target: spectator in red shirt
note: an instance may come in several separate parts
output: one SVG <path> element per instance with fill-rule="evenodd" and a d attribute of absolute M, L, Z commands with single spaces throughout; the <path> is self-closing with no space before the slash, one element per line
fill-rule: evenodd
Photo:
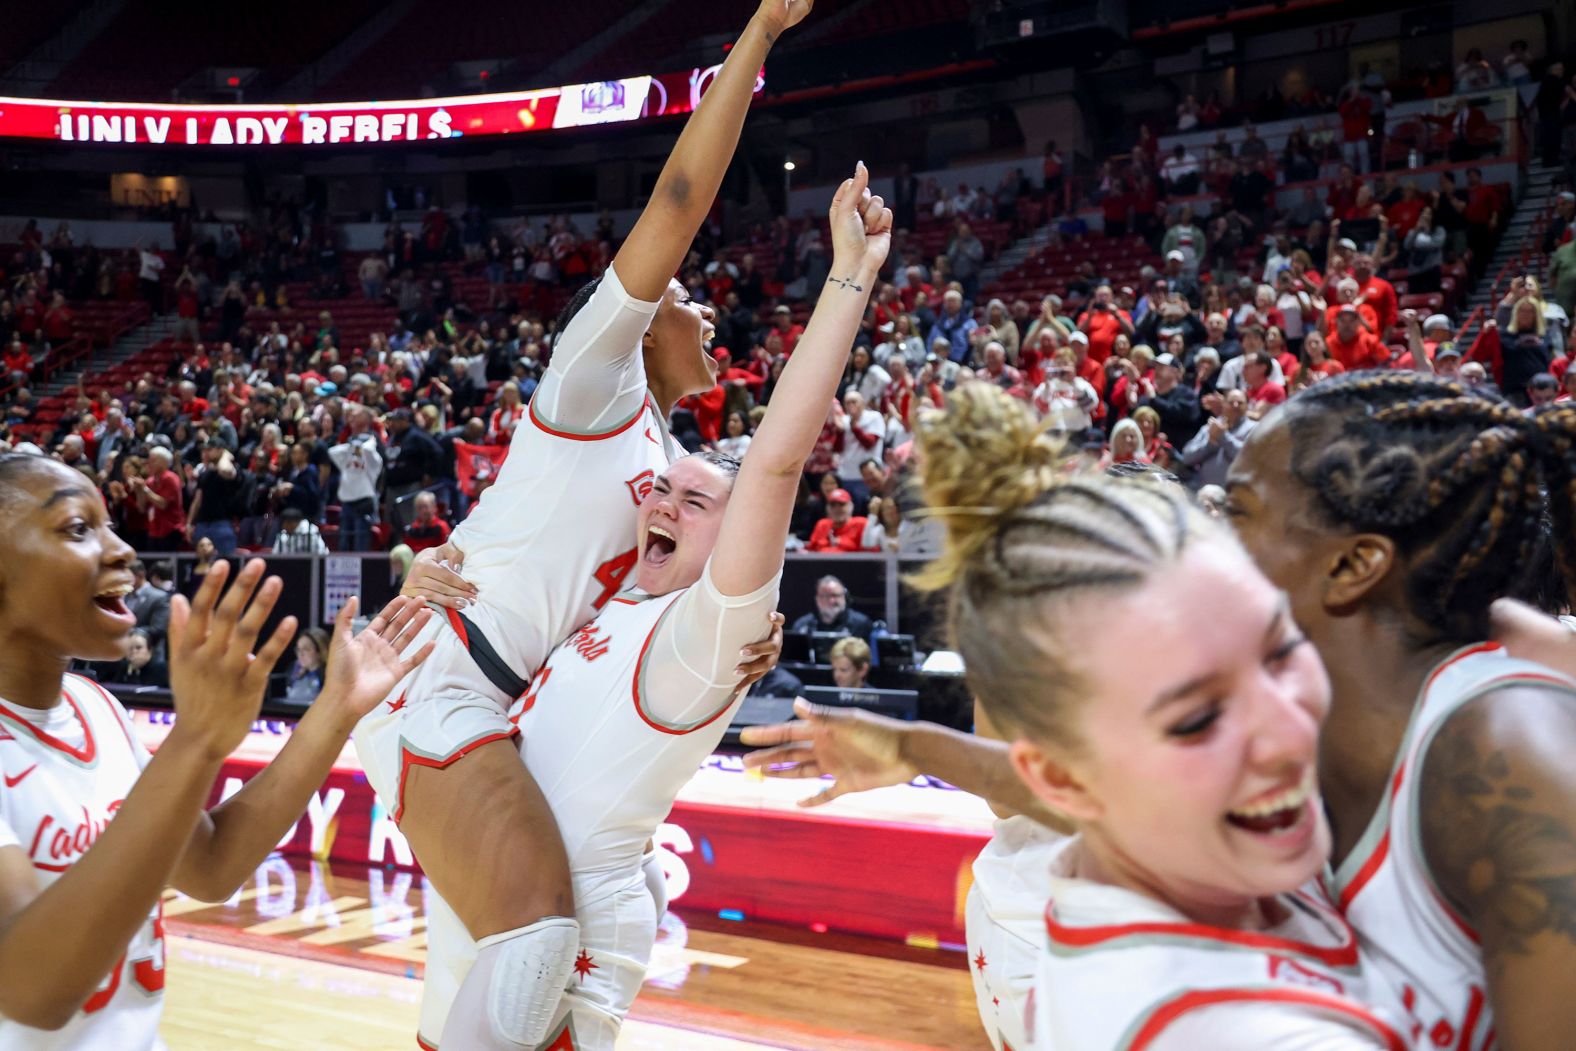
<path fill-rule="evenodd" d="M 1371 131 L 1373 101 L 1362 91 L 1352 91 L 1339 105 L 1338 110 L 1341 121 L 1343 137 L 1342 158 L 1365 173 L 1370 164 L 1368 139 Z"/>
<path fill-rule="evenodd" d="M 67 304 L 64 294 L 58 291 L 53 294 L 51 305 L 43 320 L 43 329 L 45 338 L 52 347 L 66 343 L 73 337 L 75 325 L 73 313 Z"/>
<path fill-rule="evenodd" d="M 137 500 L 138 505 L 147 516 L 148 530 L 147 550 L 161 552 L 178 550 L 186 524 L 181 481 L 171 468 L 173 457 L 169 447 L 155 446 L 149 454 L 147 479 L 133 478 L 128 482 Z"/>
<path fill-rule="evenodd" d="M 33 359 L 19 338 L 13 338 L 3 353 L 3 367 L 9 380 L 19 385 L 24 384 L 27 380 L 33 367 Z"/>
<path fill-rule="evenodd" d="M 506 445 L 511 442 L 513 434 L 525 411 L 520 390 L 517 384 L 509 381 L 500 388 L 497 407 L 491 412 L 487 436 L 487 443 L 493 445 Z"/>
<path fill-rule="evenodd" d="M 1353 275 L 1359 286 L 1358 299 L 1371 305 L 1376 312 L 1378 325 L 1376 333 L 1381 339 L 1388 334 L 1397 321 L 1399 312 L 1398 297 L 1392 284 L 1376 274 L 1373 257 L 1367 253 L 1358 253 L 1353 260 Z"/>
<path fill-rule="evenodd" d="M 1090 358 L 1102 365 L 1110 355 L 1116 336 L 1120 333 L 1133 339 L 1134 329 L 1129 315 L 1115 304 L 1113 290 L 1109 284 L 1101 284 L 1095 290 L 1091 304 L 1078 320 L 1078 328 L 1088 336 Z"/>
<path fill-rule="evenodd" d="M 1374 304 L 1360 298 L 1361 284 L 1353 277 L 1345 277 L 1336 282 L 1334 300 L 1325 310 L 1325 332 L 1333 332 L 1339 312 L 1348 307 L 1352 307 L 1358 314 L 1360 326 L 1375 334 L 1381 332 L 1378 310 Z"/>
<path fill-rule="evenodd" d="M 415 553 L 444 544 L 448 539 L 451 531 L 449 526 L 437 513 L 437 498 L 431 491 L 421 491 L 414 500 L 415 518 L 404 530 L 403 540 Z"/>
<path fill-rule="evenodd" d="M 1403 185 L 1401 199 L 1392 204 L 1386 211 L 1394 237 L 1404 238 L 1417 223 L 1422 213 L 1427 207 L 1427 202 L 1419 193 L 1415 181 L 1409 180 Z"/>
<path fill-rule="evenodd" d="M 856 552 L 860 550 L 867 523 L 866 517 L 852 515 L 852 497 L 846 489 L 838 488 L 830 492 L 827 498 L 827 516 L 817 522 L 804 549 L 811 552 Z"/>
<path fill-rule="evenodd" d="M 1388 363 L 1389 353 L 1383 344 L 1374 336 L 1363 329 L 1360 323 L 1357 308 L 1351 304 L 1346 304 L 1337 312 L 1334 330 L 1327 339 L 1329 355 L 1347 371 L 1383 367 Z"/>
<path fill-rule="evenodd" d="M 1134 206 L 1134 196 L 1128 192 L 1126 180 L 1117 179 L 1112 187 L 1101 200 L 1101 207 L 1104 223 L 1103 229 L 1106 237 L 1122 237 L 1127 233 Z"/>
<path fill-rule="evenodd" d="M 720 347 L 713 353 L 718 365 L 718 382 L 724 386 L 739 385 L 747 389 L 754 400 L 758 401 L 766 380 L 766 373 L 734 366 L 731 352 L 726 347 Z"/>
<path fill-rule="evenodd" d="M 1073 352 L 1075 369 L 1078 376 L 1090 384 L 1101 398 L 1105 396 L 1107 377 L 1103 364 L 1092 359 L 1089 353 L 1089 338 L 1082 332 L 1074 332 L 1069 340 L 1068 345 Z"/>
<path fill-rule="evenodd" d="M 1255 419 L 1261 418 L 1269 409 L 1286 401 L 1287 395 L 1284 385 L 1273 380 L 1271 376 L 1271 360 L 1265 352 L 1257 351 L 1244 356 L 1243 378 L 1249 403 L 1249 416 Z"/>
<path fill-rule="evenodd" d="M 689 410 L 694 415 L 696 428 L 703 442 L 707 444 L 715 444 L 722 436 L 721 430 L 728 389 L 718 382 L 711 391 L 681 399 L 678 405 Z"/>
<path fill-rule="evenodd" d="M 915 310 L 918 298 L 922 293 L 928 302 L 934 302 L 936 295 L 935 287 L 927 281 L 925 271 L 920 266 L 910 266 L 906 272 L 907 282 L 900 292 L 900 298 L 905 312 L 911 313 Z"/>
<path fill-rule="evenodd" d="M 1351 164 L 1343 164 L 1340 168 L 1338 177 L 1327 194 L 1326 202 L 1332 216 L 1338 218 L 1346 213 L 1356 202 L 1358 185 L 1356 181 L 1354 169 Z M 1363 146 L 1362 153 L 1363 158 L 1367 156 L 1366 143 L 1368 123 L 1365 116 L 1362 137 Z"/>
<path fill-rule="evenodd" d="M 1467 174 L 1467 202 L 1464 214 L 1467 224 L 1469 244 L 1477 267 L 1485 266 L 1491 254 L 1500 215 L 1501 200 L 1498 192 L 1492 187 L 1484 183 L 1481 170 L 1477 168 L 1470 168 Z"/>
<path fill-rule="evenodd" d="M 782 355 L 791 356 L 799 338 L 803 335 L 804 327 L 793 322 L 791 309 L 786 305 L 779 305 L 774 309 L 772 322 L 774 331 L 780 336 L 782 343 Z"/>

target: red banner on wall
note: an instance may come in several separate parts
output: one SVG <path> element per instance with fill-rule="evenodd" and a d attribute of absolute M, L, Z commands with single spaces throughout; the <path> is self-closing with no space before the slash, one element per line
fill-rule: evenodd
<path fill-rule="evenodd" d="M 474 499 L 478 497 L 481 483 L 495 480 L 508 452 L 508 446 L 498 445 L 475 445 L 457 440 L 454 444 L 456 453 L 456 475 L 460 487 L 467 497 Z"/>
<path fill-rule="evenodd" d="M 250 105 L 190 105 L 0 98 L 0 137 L 44 139 L 76 143 L 232 147 L 337 146 L 420 141 L 514 134 L 627 122 L 691 112 L 713 81 L 720 65 L 683 72 L 516 92 L 403 101 Z M 765 87 L 763 74 L 756 82 L 757 95 Z"/>
<path fill-rule="evenodd" d="M 679 802 L 655 835 L 673 904 L 737 918 L 827 929 L 925 945 L 961 945 L 963 941 L 963 902 L 972 880 L 972 862 L 988 838 L 979 832 Z M 419 870 L 408 844 L 361 774 L 336 769 L 310 801 L 308 810 L 279 847 L 286 854 Z M 247 761 L 226 762 L 210 802 L 215 803 L 256 775 L 261 766 Z"/>

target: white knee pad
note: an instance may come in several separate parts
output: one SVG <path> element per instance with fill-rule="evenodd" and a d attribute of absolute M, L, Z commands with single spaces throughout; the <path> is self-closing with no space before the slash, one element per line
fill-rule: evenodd
<path fill-rule="evenodd" d="M 549 917 L 529 926 L 478 940 L 479 960 L 493 957 L 487 997 L 488 1017 L 496 1034 L 511 1042 L 533 1049 L 544 1039 L 571 974 L 580 943 L 579 923 L 573 918 Z"/>
<path fill-rule="evenodd" d="M 668 898 L 666 874 L 656 851 L 654 850 L 643 857 L 643 869 L 646 885 L 655 903 L 655 914 L 659 927 L 667 910 Z"/>

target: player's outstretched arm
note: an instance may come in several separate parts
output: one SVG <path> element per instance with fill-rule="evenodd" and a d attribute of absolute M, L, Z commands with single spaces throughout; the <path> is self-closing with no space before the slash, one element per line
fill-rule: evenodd
<path fill-rule="evenodd" d="M 614 259 L 613 268 L 631 297 L 649 302 L 659 299 L 689 250 L 692 241 L 710 209 L 735 150 L 754 91 L 757 74 L 778 37 L 808 15 L 814 0 L 764 0 L 735 44 L 694 114 L 690 117 L 658 179 L 648 205 Z"/>
<path fill-rule="evenodd" d="M 720 531 L 710 570 L 712 582 L 722 595 L 746 595 L 766 585 L 782 570 L 783 547 L 802 470 L 826 421 L 825 407 L 833 400 L 878 273 L 890 247 L 892 214 L 881 198 L 870 196 L 868 170 L 860 161 L 853 176 L 839 187 L 830 209 L 834 264 L 806 330 L 782 375 L 773 402 L 744 457 Z"/>
<path fill-rule="evenodd" d="M 306 809 L 311 796 L 325 781 L 356 723 L 384 699 L 390 691 L 434 649 L 431 641 L 410 652 L 415 637 L 432 615 L 415 600 L 400 597 L 393 600 L 360 634 L 352 635 L 351 623 L 359 606 L 355 598 L 347 602 L 337 617 L 322 690 L 277 757 L 235 795 L 201 816 L 171 885 L 200 900 L 220 901 L 230 896 L 247 880 Z"/>
<path fill-rule="evenodd" d="M 1037 799 L 1013 771 L 1007 743 L 963 733 L 933 723 L 900 721 L 864 711 L 815 705 L 801 698 L 795 701 L 796 722 L 746 728 L 740 737 L 743 744 L 759 749 L 744 756 L 745 768 L 762 770 L 767 776 L 795 779 L 833 777 L 820 791 L 798 802 L 801 807 L 817 806 L 846 794 L 906 783 L 921 774 L 936 777 L 1008 811 L 1024 814 L 1058 831 L 1071 831 L 1066 822 Z"/>
<path fill-rule="evenodd" d="M 177 720 L 170 734 L 143 771 L 120 809 L 91 848 L 55 882 L 40 893 L 30 860 L 19 847 L 0 848 L 0 1015 L 35 1028 L 57 1029 L 67 1024 L 118 962 L 137 930 L 148 920 L 190 838 L 224 758 L 242 742 L 256 717 L 269 671 L 294 635 L 294 619 L 286 618 L 253 658 L 253 647 L 280 590 L 277 577 L 266 582 L 249 610 L 246 605 L 261 581 L 264 564 L 256 560 L 243 569 L 222 602 L 216 602 L 230 566 L 216 562 L 190 607 L 182 596 L 173 599 L 169 638 Z"/>

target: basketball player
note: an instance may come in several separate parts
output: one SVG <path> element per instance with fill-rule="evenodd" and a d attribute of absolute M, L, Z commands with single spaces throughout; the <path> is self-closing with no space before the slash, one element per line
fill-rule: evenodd
<path fill-rule="evenodd" d="M 1007 755 L 1040 804 L 1076 827 L 1076 835 L 1018 855 L 1045 868 L 1015 873 L 1023 912 L 1036 900 L 1042 916 L 1032 1008 L 1015 989 L 981 1014 L 1002 1017 L 999 1047 L 1052 1049 L 1141 1047 L 1166 1051 L 1295 1047 L 1348 1050 L 1407 1047 L 1399 1001 L 1364 979 L 1354 937 L 1335 909 L 1315 892 L 1328 845 L 1314 778 L 1318 727 L 1328 701 L 1328 679 L 1274 591 L 1231 537 L 1176 486 L 1105 478 L 1065 479 L 1061 452 L 1026 408 L 989 385 L 971 384 L 953 393 L 946 412 L 925 419 L 920 431 L 925 496 L 948 524 L 948 547 L 921 582 L 949 589 L 949 631 L 964 658 L 978 704 L 1013 741 Z M 861 713 L 829 713 L 802 707 L 810 722 L 751 733 L 786 745 L 749 757 L 749 764 L 787 763 L 787 776 L 837 775 L 831 791 L 886 783 L 929 762 L 937 745 L 1000 757 L 1001 746 L 929 727 L 882 734 L 891 721 Z M 1146 660 L 1134 662 L 1123 635 L 1083 627 L 1136 619 L 1146 624 Z M 1013 966 L 971 944 L 971 967 Z M 957 783 L 1002 798 L 1001 785 L 961 775 Z"/>
<path fill-rule="evenodd" d="M 1568 680 L 1488 645 L 1493 600 L 1519 592 L 1550 513 L 1559 571 L 1569 592 L 1576 567 L 1576 406 L 1556 405 L 1529 417 L 1497 399 L 1469 396 L 1455 384 L 1400 371 L 1345 375 L 1307 389 L 1258 426 L 1228 475 L 1228 514 L 1264 572 L 1290 595 L 1293 611 L 1332 669 L 1333 701 L 1321 757 L 1335 839 L 1335 886 L 1341 905 L 1380 968 L 1402 989 L 1420 1034 L 1434 1045 L 1478 1051 L 1491 1045 L 1522 1051 L 1568 1049 L 1576 1018 L 1569 976 L 1576 973 L 1576 719 L 1576 698 Z"/>
<path fill-rule="evenodd" d="M 868 173 L 861 164 L 831 205 L 833 266 L 813 316 L 780 382 L 777 396 L 742 463 L 712 452 L 682 458 L 654 480 L 639 509 L 633 585 L 612 598 L 599 615 L 556 648 L 510 716 L 521 728 L 521 756 L 545 792 L 568 849 L 581 925 L 575 976 L 561 998 L 540 1048 L 612 1051 L 623 1018 L 637 993 L 655 939 L 656 916 L 642 869 L 643 848 L 699 765 L 716 746 L 740 693 L 736 664 L 740 647 L 767 634 L 777 601 L 785 541 L 804 462 L 813 450 L 890 240 L 891 212 L 868 192 Z M 500 979 L 498 967 L 465 932 L 440 915 L 429 921 L 429 949 L 422 1026 L 426 1045 L 434 1024 L 443 1023 L 438 1047 L 451 1051 L 496 1046 L 487 992 Z"/>
<path fill-rule="evenodd" d="M 1329 703 L 1329 680 L 1281 597 L 1226 530 L 1205 516 L 1181 487 L 1094 477 L 1061 480 L 1062 455 L 1027 408 L 986 384 L 970 384 L 919 426 L 926 503 L 947 511 L 947 546 L 919 583 L 948 588 L 949 626 L 979 702 L 1009 737 L 1012 764 L 1037 797 L 1077 828 L 1051 855 L 1045 923 L 1049 951 L 1041 954 L 1030 1027 L 1036 1048 L 1072 1051 L 1286 1048 L 1404 1048 L 1403 1014 L 1382 985 L 1365 981 L 1354 935 L 1315 884 L 1330 847 L 1315 776 L 1320 724 Z M 1093 627 L 1137 620 L 1146 626 L 1146 660 L 1133 660 L 1127 636 Z"/>
<path fill-rule="evenodd" d="M 646 208 L 604 276 L 581 290 L 567 307 L 552 359 L 495 483 L 437 557 L 460 550 L 477 599 L 432 628 L 435 656 L 359 727 L 354 738 L 369 781 L 402 830 L 435 887 L 479 944 L 487 965 L 474 974 L 497 974 L 497 994 L 485 1007 L 494 1029 L 493 1042 L 472 1047 L 530 1048 L 537 1043 L 569 975 L 579 943 L 567 860 L 552 814 L 512 742 L 518 731 L 506 716 L 552 648 L 605 607 L 636 568 L 635 514 L 657 477 L 680 453 L 665 424 L 678 398 L 714 388 L 717 365 L 705 349 L 714 331 L 712 310 L 694 301 L 673 277 L 711 206 L 738 140 L 763 60 L 778 37 L 808 14 L 811 0 L 763 0 L 675 145 Z M 423 1028 L 423 1039 L 436 1040 L 439 1030 Z"/>
<path fill-rule="evenodd" d="M 1566 1046 L 1572 1009 L 1558 978 L 1576 961 L 1576 874 L 1568 863 L 1576 843 L 1576 788 L 1566 757 L 1576 740 L 1576 706 L 1568 680 L 1487 644 L 1493 611 L 1514 612 L 1499 596 L 1519 590 L 1550 511 L 1561 569 L 1569 581 L 1574 410 L 1560 405 L 1532 417 L 1427 376 L 1379 372 L 1339 378 L 1300 394 L 1249 443 L 1230 477 L 1229 513 L 1263 569 L 1290 594 L 1294 611 L 1333 667 L 1334 698 L 1321 761 L 1331 787 L 1327 801 L 1335 831 L 1335 890 L 1376 965 L 1402 993 L 1416 1032 L 1441 1047 L 1542 1049 Z M 1559 656 L 1546 639 L 1523 652 Z"/>
<path fill-rule="evenodd" d="M 189 606 L 183 596 L 173 599 L 168 643 L 177 721 L 155 757 L 143 750 L 120 703 L 90 680 L 64 673 L 70 659 L 117 660 L 136 621 L 122 601 L 131 590 L 133 550 L 112 532 L 100 494 L 56 460 L 22 453 L 0 456 L 0 843 L 0 1050 L 145 1051 L 163 1046 L 157 1035 L 165 976 L 160 894 L 167 885 L 207 901 L 222 901 L 242 886 L 298 817 L 337 759 L 355 721 L 425 654 L 401 655 L 428 613 L 400 598 L 355 639 L 349 635 L 354 601 L 340 614 L 323 690 L 276 759 L 234 796 L 205 813 L 203 808 L 225 757 L 245 738 L 259 710 L 270 672 L 295 633 L 295 619 L 286 617 L 253 656 L 253 648 L 282 587 L 276 577 L 262 583 L 262 561 L 247 564 L 221 602 L 229 565 L 217 562 Z"/>

